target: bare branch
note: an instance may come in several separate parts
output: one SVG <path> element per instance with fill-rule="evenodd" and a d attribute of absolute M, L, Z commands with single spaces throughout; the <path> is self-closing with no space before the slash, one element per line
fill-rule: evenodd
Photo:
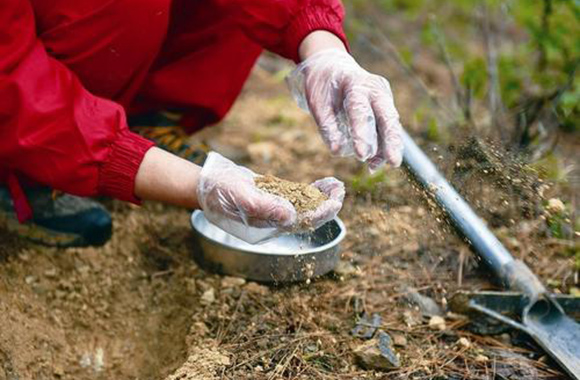
<path fill-rule="evenodd" d="M 488 93 L 488 104 L 491 115 L 492 127 L 498 128 L 502 141 L 506 141 L 507 136 L 507 132 L 505 128 L 505 108 L 501 96 L 498 65 L 498 58 L 495 34 L 491 26 L 491 21 L 490 10 L 488 6 L 483 3 L 483 35 L 486 54 L 488 83 L 489 84 Z"/>
<path fill-rule="evenodd" d="M 383 57 L 392 57 L 408 77 L 412 80 L 415 85 L 430 101 L 434 105 L 440 110 L 448 122 L 452 122 L 456 119 L 453 112 L 443 105 L 433 92 L 425 83 L 412 67 L 405 62 L 397 48 L 381 30 L 374 30 L 375 35 L 380 38 L 380 43 L 386 52 L 382 49 L 376 48 L 369 38 L 367 36 L 361 35 L 359 37 L 362 41 L 367 43 L 367 45 L 371 47 L 373 52 Z"/>

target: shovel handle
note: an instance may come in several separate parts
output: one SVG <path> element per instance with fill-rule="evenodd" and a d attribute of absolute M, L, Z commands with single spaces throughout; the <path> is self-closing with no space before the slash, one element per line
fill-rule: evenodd
<path fill-rule="evenodd" d="M 404 130 L 403 135 L 404 150 L 403 159 L 403 165 L 412 176 L 435 200 L 484 261 L 490 266 L 499 277 L 505 280 L 505 268 L 515 261 L 513 257 L 487 227 L 483 221 L 473 211 L 467 203 L 447 181 L 440 173 L 423 151 L 419 148 L 408 134 Z"/>

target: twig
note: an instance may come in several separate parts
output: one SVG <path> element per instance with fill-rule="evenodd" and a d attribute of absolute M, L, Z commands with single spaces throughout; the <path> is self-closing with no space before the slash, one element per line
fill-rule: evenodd
<path fill-rule="evenodd" d="M 454 88 L 458 105 L 460 105 L 466 118 L 471 122 L 471 113 L 470 104 L 465 102 L 464 90 L 461 85 L 457 75 L 455 72 L 451 58 L 447 48 L 447 45 L 444 34 L 440 31 L 440 28 L 434 15 L 430 24 L 436 38 L 436 42 L 448 71 Z"/>
<path fill-rule="evenodd" d="M 166 270 L 153 273 L 151 276 L 152 279 L 160 277 L 167 275 L 172 274 L 174 273 L 174 269 L 170 269 Z"/>
<path fill-rule="evenodd" d="M 240 309 L 243 300 L 246 293 L 242 292 L 239 297 L 238 301 L 237 301 L 235 310 L 231 317 L 229 322 L 225 329 L 220 331 L 217 335 L 217 339 L 216 340 L 221 343 L 229 331 Z"/>
<path fill-rule="evenodd" d="M 488 105 L 491 113 L 492 127 L 498 129 L 501 137 L 502 141 L 506 141 L 507 133 L 504 127 L 505 117 L 505 107 L 501 97 L 498 66 L 498 57 L 496 45 L 495 35 L 491 27 L 490 14 L 489 7 L 483 3 L 483 33 L 487 65 L 487 74 L 489 86 L 488 93 Z"/>
<path fill-rule="evenodd" d="M 295 347 L 291 354 L 284 358 L 284 362 L 281 367 L 276 366 L 275 370 L 272 372 L 268 378 L 268 380 L 273 380 L 275 376 L 279 374 L 283 374 L 292 359 L 296 354 L 299 348 L 301 348 L 301 344 L 302 343 L 298 342 Z"/>
<path fill-rule="evenodd" d="M 464 264 L 466 256 L 465 250 L 464 249 L 460 249 L 459 262 L 458 266 L 459 266 L 458 270 L 457 279 L 457 283 L 460 288 L 462 286 L 463 278 Z"/>
<path fill-rule="evenodd" d="M 374 29 L 374 31 L 378 37 L 380 37 L 382 44 L 394 59 L 397 64 L 402 68 L 403 72 L 409 76 L 419 90 L 421 90 L 430 101 L 434 105 L 440 110 L 447 119 L 448 123 L 455 120 L 454 114 L 446 107 L 442 104 L 425 83 L 412 67 L 405 62 L 397 48 L 383 32 L 378 29 Z M 360 38 L 370 46 L 373 47 L 373 51 L 384 58 L 388 56 L 383 50 L 374 48 L 368 37 L 361 35 Z"/>
<path fill-rule="evenodd" d="M 552 0 L 543 0 L 543 9 L 541 23 L 542 35 L 547 37 L 550 33 L 550 18 L 552 14 Z M 547 55 L 546 44 L 539 39 L 538 42 L 539 57 L 538 62 L 538 68 L 540 72 L 545 71 L 547 64 Z"/>

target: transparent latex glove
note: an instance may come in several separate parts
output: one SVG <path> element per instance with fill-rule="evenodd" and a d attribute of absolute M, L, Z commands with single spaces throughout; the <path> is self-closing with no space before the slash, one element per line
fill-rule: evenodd
<path fill-rule="evenodd" d="M 227 232 L 249 243 L 255 243 L 280 234 L 284 232 L 296 230 L 300 226 L 296 210 L 288 200 L 268 193 L 256 187 L 254 180 L 258 175 L 246 168 L 236 164 L 215 152 L 210 152 L 201 171 L 197 192 L 199 202 L 206 218 L 211 222 Z M 308 216 L 317 227 L 334 218 L 340 209 L 344 198 L 344 185 L 339 180 L 327 178 L 313 183 L 330 198 Z"/>
<path fill-rule="evenodd" d="M 288 76 L 287 81 L 291 91 L 299 106 L 312 114 L 319 127 L 323 139 L 333 154 L 343 156 L 355 155 L 360 161 L 367 162 L 372 172 L 387 162 L 396 167 L 401 164 L 403 147 L 402 138 L 402 129 L 389 83 L 385 78 L 368 72 L 361 67 L 349 53 L 338 49 L 329 49 L 318 52 L 304 61 Z"/>
<path fill-rule="evenodd" d="M 316 209 L 299 215 L 298 226 L 303 225 L 307 225 L 315 229 L 323 225 L 337 216 L 342 207 L 345 195 L 345 188 L 344 183 L 333 177 L 328 177 L 316 181 L 311 184 L 311 186 L 315 187 L 329 198 Z"/>

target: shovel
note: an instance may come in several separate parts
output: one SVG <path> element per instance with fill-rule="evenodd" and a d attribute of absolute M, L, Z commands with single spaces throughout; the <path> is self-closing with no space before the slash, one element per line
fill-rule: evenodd
<path fill-rule="evenodd" d="M 520 298 L 518 310 L 519 321 L 514 320 L 480 302 L 474 297 L 468 301 L 469 308 L 485 314 L 524 332 L 534 339 L 561 367 L 575 379 L 580 380 L 580 324 L 568 316 L 556 299 L 543 285 L 524 262 L 515 259 L 492 233 L 457 192 L 445 179 L 407 133 L 403 131 L 404 152 L 403 165 L 415 180 L 430 194 L 451 220 L 459 231 L 468 241 L 475 251 L 492 270 L 506 288 L 519 294 Z"/>

